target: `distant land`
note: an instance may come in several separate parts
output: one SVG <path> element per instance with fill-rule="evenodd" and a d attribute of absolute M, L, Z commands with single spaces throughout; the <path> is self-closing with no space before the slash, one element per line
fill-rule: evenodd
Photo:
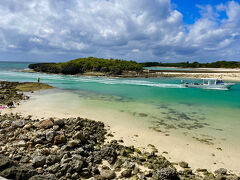
<path fill-rule="evenodd" d="M 188 68 L 240 68 L 240 61 L 215 61 L 217 62 L 207 63 L 192 62 L 194 63 L 187 62 L 171 63 L 152 62 L 147 62 L 141 63 L 143 67 L 151 67 L 156 66 L 167 67 L 171 67 Z"/>
<path fill-rule="evenodd" d="M 89 58 L 81 58 L 73 60 L 63 63 L 42 63 L 30 64 L 29 67 L 31 69 L 38 72 L 56 73 L 69 74 L 83 74 L 89 72 L 98 72 L 102 73 L 106 75 L 120 75 L 127 71 L 128 72 L 130 71 L 139 72 L 143 70 L 143 68 L 142 64 L 140 64 L 134 61 L 130 61 L 115 59 L 107 59 L 91 57 L 87 57 Z"/>
<path fill-rule="evenodd" d="M 151 67 L 155 66 L 166 67 L 189 68 L 240 68 L 240 62 L 234 61 L 220 61 L 209 63 L 204 63 L 194 62 L 192 63 L 188 62 L 172 63 L 150 62 L 139 63 L 135 61 L 130 61 L 115 59 L 107 59 L 92 57 L 86 58 L 80 58 L 62 63 L 41 63 L 29 64 L 29 68 L 37 72 L 53 73 L 58 74 L 71 74 L 69 75 L 79 74 L 88 75 L 119 76 L 123 75 L 128 76 L 139 76 L 143 75 L 144 71 L 144 67 Z"/>

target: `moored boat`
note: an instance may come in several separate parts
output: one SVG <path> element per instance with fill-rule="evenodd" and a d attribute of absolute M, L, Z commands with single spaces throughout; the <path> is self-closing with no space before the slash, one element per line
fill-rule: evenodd
<path fill-rule="evenodd" d="M 233 83 L 226 83 L 219 79 L 215 78 L 202 78 L 202 83 L 196 83 L 198 82 L 193 83 L 189 83 L 182 81 L 182 86 L 188 88 L 196 88 L 209 89 L 224 90 L 228 90 L 235 84 Z"/>

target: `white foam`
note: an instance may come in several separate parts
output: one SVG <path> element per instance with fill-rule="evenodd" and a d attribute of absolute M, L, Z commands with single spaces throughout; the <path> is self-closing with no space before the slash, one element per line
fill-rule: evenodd
<path fill-rule="evenodd" d="M 165 83 L 153 82 L 148 79 L 148 80 L 125 79 L 117 78 L 96 77 L 88 76 L 83 76 L 63 75 L 48 74 L 34 73 L 15 72 L 7 71 L 2 71 L 1 73 L 0 71 L 0 76 L 3 75 L 10 77 L 14 77 L 15 76 L 18 78 L 26 78 L 26 80 L 31 80 L 38 77 L 42 79 L 44 81 L 48 81 L 46 82 L 55 84 L 55 81 L 58 81 L 58 83 L 61 83 L 61 81 L 67 81 L 70 83 L 78 82 L 91 83 L 97 83 L 114 85 L 121 84 L 127 85 L 146 86 L 152 87 L 167 88 L 179 88 L 183 87 L 179 84 L 169 84 Z"/>

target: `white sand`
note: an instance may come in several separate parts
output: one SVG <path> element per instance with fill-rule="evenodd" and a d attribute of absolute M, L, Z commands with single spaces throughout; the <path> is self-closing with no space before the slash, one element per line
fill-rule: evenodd
<path fill-rule="evenodd" d="M 189 139 L 183 137 L 170 135 L 169 137 L 149 129 L 149 122 L 144 121 L 140 118 L 135 117 L 128 114 L 111 109 L 106 109 L 106 108 L 90 106 L 75 95 L 68 92 L 63 93 L 47 94 L 41 94 L 35 93 L 30 100 L 23 103 L 17 108 L 10 110 L 5 110 L 2 112 L 11 112 L 15 113 L 18 112 L 24 115 L 32 115 L 37 118 L 60 117 L 74 117 L 78 116 L 96 120 L 103 121 L 106 125 L 110 126 L 110 131 L 113 132 L 115 139 L 123 139 L 126 145 L 133 145 L 142 149 L 149 149 L 148 144 L 153 144 L 158 149 L 160 154 L 165 151 L 169 154 L 162 154 L 172 162 L 176 162 L 185 161 L 189 163 L 190 167 L 194 169 L 201 168 L 205 168 L 211 171 L 213 171 L 221 167 L 227 168 L 237 174 L 240 174 L 240 165 L 239 161 L 240 157 L 240 149 L 236 149 L 227 147 L 222 147 L 222 151 L 216 149 L 217 146 L 204 144 L 189 138 Z M 215 153 L 215 156 L 211 155 Z"/>
<path fill-rule="evenodd" d="M 199 79 L 202 78 L 216 78 L 224 80 L 233 81 L 240 81 L 240 73 L 231 72 L 229 73 L 217 73 L 218 70 L 216 70 L 216 73 L 189 73 L 173 72 L 166 72 L 160 73 L 158 74 L 165 75 L 170 76 L 170 77 L 193 78 Z"/>

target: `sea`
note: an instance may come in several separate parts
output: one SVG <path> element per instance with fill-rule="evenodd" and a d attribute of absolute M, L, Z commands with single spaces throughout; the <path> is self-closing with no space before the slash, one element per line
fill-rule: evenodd
<path fill-rule="evenodd" d="M 97 107 L 108 110 L 112 110 L 129 115 L 134 117 L 147 128 L 157 132 L 175 136 L 181 136 L 210 145 L 218 144 L 219 146 L 225 144 L 226 147 L 235 149 L 240 152 L 240 83 L 236 82 L 231 90 L 214 90 L 183 88 L 180 84 L 183 79 L 173 78 L 124 78 L 102 77 L 81 76 L 67 75 L 59 75 L 39 73 L 33 73 L 21 72 L 21 70 L 28 68 L 29 63 L 19 62 L 0 62 L 0 80 L 26 82 L 36 82 L 39 77 L 41 81 L 57 88 L 56 92 L 65 92 L 73 94 L 58 104 L 66 104 L 67 101 L 69 106 L 80 106 L 85 103 L 90 107 Z M 185 79 L 185 81 L 199 81 L 201 80 Z"/>

